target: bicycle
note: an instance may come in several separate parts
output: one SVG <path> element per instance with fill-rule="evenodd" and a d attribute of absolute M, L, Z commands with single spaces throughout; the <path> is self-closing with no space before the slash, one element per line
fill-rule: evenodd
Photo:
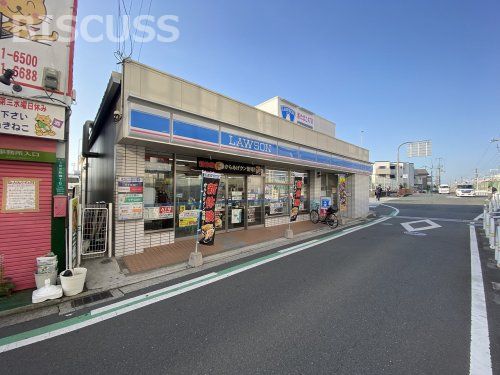
<path fill-rule="evenodd" d="M 328 224 L 332 229 L 333 229 L 339 226 L 339 221 L 335 213 L 338 212 L 338 208 L 331 205 L 331 206 L 327 208 L 325 214 L 320 214 L 320 212 L 316 208 L 311 210 L 310 213 L 310 219 L 312 223 L 316 224 L 319 222 Z"/>

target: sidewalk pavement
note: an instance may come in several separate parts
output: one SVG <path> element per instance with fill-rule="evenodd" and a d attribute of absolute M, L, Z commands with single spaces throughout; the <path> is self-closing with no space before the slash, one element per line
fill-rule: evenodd
<path fill-rule="evenodd" d="M 26 301 L 26 305 L 20 306 L 10 309 L 0 309 L 0 327 L 7 326 L 40 317 L 55 314 L 66 314 L 81 308 L 121 297 L 128 293 L 191 274 L 275 248 L 333 232 L 327 225 L 319 224 L 313 224 L 307 221 L 292 224 L 294 239 L 286 239 L 284 235 L 287 225 L 218 234 L 215 241 L 218 245 L 210 247 L 200 247 L 204 260 L 202 267 L 192 268 L 187 263 L 190 254 L 194 247 L 193 241 L 179 241 L 171 245 L 147 249 L 143 254 L 139 254 L 119 259 L 113 258 L 102 258 L 87 260 L 82 266 L 87 268 L 86 290 L 77 296 L 65 297 L 36 304 Z M 338 227 L 336 231 L 366 221 L 366 219 L 344 220 L 344 225 Z M 103 299 L 98 297 L 109 291 Z"/>

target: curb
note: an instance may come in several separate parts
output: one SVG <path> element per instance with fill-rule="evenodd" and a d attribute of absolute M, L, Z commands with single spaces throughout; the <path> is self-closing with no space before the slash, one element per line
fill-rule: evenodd
<path fill-rule="evenodd" d="M 57 306 L 57 312 L 61 311 L 61 307 L 65 308 L 69 302 L 99 293 L 107 291 L 119 290 L 124 295 L 131 292 L 195 273 L 213 268 L 220 265 L 241 259 L 270 250 L 285 245 L 303 241 L 327 233 L 339 231 L 343 229 L 374 220 L 374 218 L 362 218 L 355 219 L 333 230 L 326 227 L 312 230 L 298 234 L 292 239 L 287 239 L 283 237 L 237 249 L 229 250 L 206 257 L 202 266 L 195 268 L 189 266 L 187 261 L 182 263 L 149 271 L 142 274 L 144 277 L 137 280 L 124 281 L 101 288 L 91 289 L 74 296 L 64 297 L 60 299 L 45 301 L 37 304 L 33 304 L 22 306 L 8 310 L 0 311 L 0 327 L 7 326 L 54 314 Z M 20 314 L 29 314 L 36 312 L 41 312 L 32 318 L 28 317 L 21 318 L 14 322 L 2 322 L 1 320 L 8 320 Z M 97 302 L 98 303 L 109 301 L 118 297 L 113 297 Z M 83 305 L 73 309 L 75 311 L 84 308 L 89 305 Z M 125 291 L 121 290 L 123 287 Z"/>

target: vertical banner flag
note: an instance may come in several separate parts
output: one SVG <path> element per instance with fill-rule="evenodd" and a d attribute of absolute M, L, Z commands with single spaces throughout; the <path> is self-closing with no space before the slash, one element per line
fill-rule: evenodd
<path fill-rule="evenodd" d="M 341 212 L 345 212 L 347 209 L 347 202 L 346 181 L 346 176 L 344 175 L 339 175 L 339 184 L 338 188 L 339 194 L 339 207 Z"/>
<path fill-rule="evenodd" d="M 300 205 L 301 197 L 301 193 L 303 182 L 301 177 L 294 177 L 294 189 L 291 213 L 290 220 L 292 222 L 296 221 L 298 214 Z"/>
<path fill-rule="evenodd" d="M 210 246 L 214 244 L 215 232 L 215 218 L 216 220 L 215 209 L 218 189 L 221 175 L 216 173 L 203 171 L 201 211 L 201 225 L 202 237 L 199 241 L 200 244 L 208 245 Z"/>

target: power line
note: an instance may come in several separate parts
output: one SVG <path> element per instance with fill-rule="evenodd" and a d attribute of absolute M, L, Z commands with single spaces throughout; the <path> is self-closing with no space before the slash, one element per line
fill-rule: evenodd
<path fill-rule="evenodd" d="M 142 49 L 143 44 L 144 40 L 145 29 L 143 31 L 140 44 L 139 52 L 138 57 L 138 61 L 140 61 Z M 149 3 L 148 10 L 147 14 L 150 15 L 151 6 L 152 4 L 152 0 L 150 0 Z M 149 20 L 146 21 L 149 22 Z M 147 23 L 146 24 L 147 26 Z"/>
<path fill-rule="evenodd" d="M 135 31 L 133 38 L 131 35 L 131 47 L 130 56 L 129 56 L 130 58 L 133 54 L 135 43 L 135 39 L 137 35 L 137 27 Z M 143 3 L 144 0 L 141 0 L 140 6 L 138 14 L 138 16 L 140 16 L 142 11 Z"/>

